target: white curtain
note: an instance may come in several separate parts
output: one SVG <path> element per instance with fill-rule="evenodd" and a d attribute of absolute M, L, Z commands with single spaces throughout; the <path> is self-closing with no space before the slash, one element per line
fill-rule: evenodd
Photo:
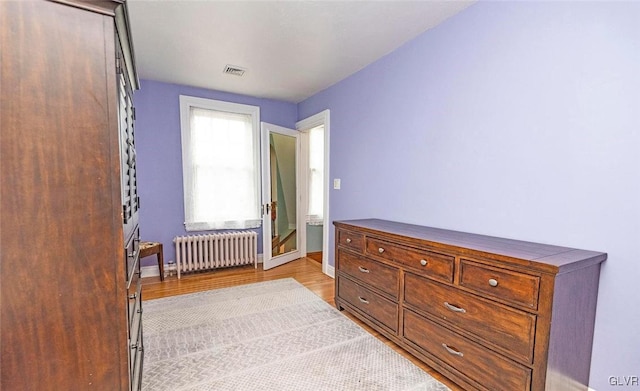
<path fill-rule="evenodd" d="M 190 231 L 197 230 L 254 228 L 261 224 L 257 150 L 251 115 L 226 112 L 190 107 L 190 124 L 187 153 L 183 158 L 190 169 L 185 170 L 187 189 L 185 196 L 186 229 Z"/>
<path fill-rule="evenodd" d="M 307 223 L 311 225 L 322 225 L 323 221 L 324 191 L 323 192 L 324 182 L 324 124 L 311 129 L 309 132 L 309 166 L 308 177 L 309 191 Z"/>

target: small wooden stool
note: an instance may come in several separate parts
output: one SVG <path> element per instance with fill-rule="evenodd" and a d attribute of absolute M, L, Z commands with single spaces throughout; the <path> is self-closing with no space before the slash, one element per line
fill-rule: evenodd
<path fill-rule="evenodd" d="M 161 282 L 164 280 L 164 270 L 163 251 L 163 247 L 162 243 L 154 242 L 141 242 L 139 247 L 140 255 L 140 259 L 151 255 L 156 254 L 159 268 Z"/>

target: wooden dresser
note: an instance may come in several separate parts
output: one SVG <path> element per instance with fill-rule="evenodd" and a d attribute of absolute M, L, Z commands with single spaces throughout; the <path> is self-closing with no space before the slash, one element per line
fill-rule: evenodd
<path fill-rule="evenodd" d="M 335 222 L 336 232 L 336 306 L 347 310 L 466 390 L 500 391 L 587 390 L 589 374 L 600 265 L 608 256 L 604 253 L 478 235 L 373 219 Z"/>
<path fill-rule="evenodd" d="M 2 102 L 1 106 L 0 161 L 1 171 L 1 325 L 0 389 L 4 391 L 45 390 L 140 390 L 143 356 L 141 313 L 138 216 L 139 202 L 137 191 L 132 93 L 138 86 L 124 1 L 87 1 L 67 0 L 58 2 L 40 1 L 0 1 Z"/>

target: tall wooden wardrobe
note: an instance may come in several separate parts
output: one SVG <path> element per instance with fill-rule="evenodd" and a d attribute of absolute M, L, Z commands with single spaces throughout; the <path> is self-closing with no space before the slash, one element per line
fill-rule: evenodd
<path fill-rule="evenodd" d="M 133 90 L 138 87 L 126 9 L 124 1 L 0 1 L 1 60 L 0 165 L 1 330 L 0 387 L 3 391 L 21 390 L 140 390 L 143 356 L 138 251 L 138 204 L 135 164 Z"/>

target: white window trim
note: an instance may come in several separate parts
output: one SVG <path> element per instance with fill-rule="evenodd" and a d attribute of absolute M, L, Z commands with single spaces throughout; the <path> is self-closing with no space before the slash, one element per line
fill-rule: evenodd
<path fill-rule="evenodd" d="M 325 136 L 324 139 L 325 158 L 324 163 L 324 181 L 324 191 L 323 236 L 323 249 L 322 272 L 332 277 L 336 276 L 334 266 L 329 265 L 328 260 L 329 254 L 330 224 L 330 133 L 330 110 L 327 109 L 323 111 L 299 121 L 296 124 L 296 130 L 303 131 L 320 125 L 324 125 Z M 304 249 L 306 256 L 306 234 L 300 248 Z"/>
<path fill-rule="evenodd" d="M 256 169 L 255 182 L 259 197 L 261 187 L 260 176 L 260 107 L 256 106 L 235 103 L 183 95 L 179 95 L 180 109 L 181 133 L 183 173 L 183 196 L 185 223 L 185 229 L 188 231 L 198 231 L 209 230 L 206 228 L 195 226 L 188 226 L 186 222 L 188 191 L 191 187 L 189 182 L 192 178 L 187 174 L 190 169 L 189 163 L 185 158 L 189 152 L 187 149 L 190 144 L 190 132 L 188 131 L 190 127 L 190 111 L 191 107 L 234 113 L 250 115 L 253 133 L 254 151 L 254 162 Z M 256 203 L 256 212 L 257 220 L 261 221 L 260 207 L 261 201 L 259 198 Z M 258 222 L 254 228 L 259 227 L 262 222 Z"/>

